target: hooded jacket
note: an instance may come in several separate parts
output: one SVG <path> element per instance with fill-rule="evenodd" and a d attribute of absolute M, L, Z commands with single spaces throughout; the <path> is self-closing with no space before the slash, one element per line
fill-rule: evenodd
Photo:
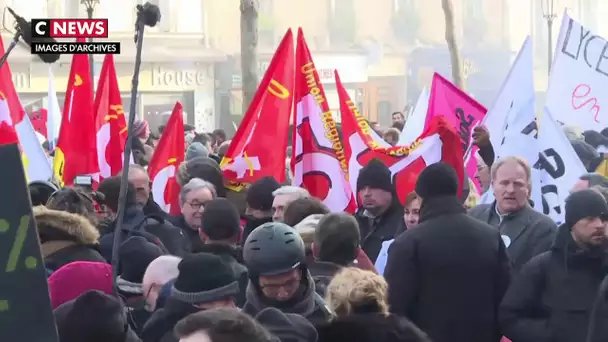
<path fill-rule="evenodd" d="M 99 233 L 89 220 L 79 215 L 61 211 L 48 209 L 44 206 L 36 206 L 33 211 L 38 230 L 38 234 L 41 242 L 41 249 L 46 268 L 53 271 L 71 262 L 78 261 L 106 262 L 99 252 L 98 245 Z"/>
<path fill-rule="evenodd" d="M 594 307 L 601 282 L 608 274 L 608 250 L 604 248 L 592 252 L 580 249 L 575 243 L 568 226 L 561 225 L 554 243 L 550 250 L 533 258 L 522 268 L 519 276 L 514 279 L 506 294 L 500 307 L 499 315 L 502 330 L 506 336 L 515 342 L 587 342 L 587 332 L 589 325 L 589 318 Z M 591 342 L 608 341 L 608 306 L 604 300 L 597 308 L 594 334 Z"/>
<path fill-rule="evenodd" d="M 315 291 L 315 284 L 309 272 L 305 269 L 305 277 L 300 289 L 293 298 L 284 303 L 281 307 L 271 304 L 263 298 L 263 296 L 254 284 L 250 281 L 246 290 L 246 297 L 247 301 L 241 310 L 253 317 L 257 316 L 263 309 L 273 306 L 285 313 L 290 313 L 297 314 L 306 318 L 315 326 L 325 323 L 330 319 L 331 315 L 329 308 L 327 308 L 323 300 Z"/>

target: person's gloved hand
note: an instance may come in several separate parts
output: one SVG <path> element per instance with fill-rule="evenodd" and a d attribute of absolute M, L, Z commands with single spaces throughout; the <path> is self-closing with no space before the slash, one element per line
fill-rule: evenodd
<path fill-rule="evenodd" d="M 473 144 L 481 148 L 490 146 L 491 142 L 490 141 L 490 137 L 489 132 L 487 128 L 483 126 L 476 126 L 473 130 Z"/>

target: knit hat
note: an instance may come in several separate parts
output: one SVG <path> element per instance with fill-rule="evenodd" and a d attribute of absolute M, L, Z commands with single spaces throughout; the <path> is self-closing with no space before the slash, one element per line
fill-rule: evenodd
<path fill-rule="evenodd" d="M 136 120 L 134 124 L 134 132 L 137 137 L 141 138 L 145 137 L 145 133 L 147 132 L 149 125 L 147 121 L 145 120 Z"/>
<path fill-rule="evenodd" d="M 186 303 L 195 304 L 206 303 L 237 296 L 240 291 L 236 276 L 232 268 L 218 256 L 206 253 L 198 253 L 187 256 L 178 264 L 179 274 L 173 286 L 171 293 L 171 297 Z"/>
<path fill-rule="evenodd" d="M 138 236 L 132 236 L 122 243 L 119 250 L 119 256 L 121 261 L 120 266 L 120 275 L 117 280 L 118 287 L 120 291 L 131 294 L 143 294 L 142 285 L 143 277 L 148 266 L 152 261 L 164 254 L 160 247 L 147 241 L 144 237 Z"/>
<path fill-rule="evenodd" d="M 565 222 L 569 227 L 573 227 L 579 220 L 590 217 L 591 218 L 600 218 L 608 221 L 608 205 L 602 195 L 592 189 L 585 189 L 573 193 L 565 200 Z"/>
<path fill-rule="evenodd" d="M 250 208 L 258 210 L 267 211 L 271 210 L 273 201 L 274 199 L 273 192 L 279 188 L 280 188 L 280 184 L 271 176 L 267 176 L 260 179 L 254 183 L 249 186 L 246 199 L 247 204 Z"/>
<path fill-rule="evenodd" d="M 599 154 L 596 149 L 589 144 L 582 140 L 576 140 L 570 142 L 575 152 L 579 158 L 583 163 L 586 166 L 595 160 L 599 158 Z M 592 169 L 587 171 L 593 171 Z"/>
<path fill-rule="evenodd" d="M 421 198 L 426 199 L 441 196 L 458 196 L 458 178 L 456 173 L 452 166 L 443 162 L 439 162 L 428 166 L 422 171 L 418 177 L 415 188 L 415 191 Z"/>
<path fill-rule="evenodd" d="M 391 172 L 387 166 L 381 161 L 377 159 L 373 159 L 360 170 L 357 181 L 357 194 L 362 188 L 369 187 L 375 189 L 380 189 L 391 193 L 395 191 L 395 187 L 392 183 L 392 179 Z"/>
<path fill-rule="evenodd" d="M 269 307 L 259 312 L 255 319 L 273 335 L 278 338 L 283 342 L 317 342 L 317 332 L 314 326 L 305 318 L 299 315 L 290 313 L 284 313 L 273 307 Z"/>
<path fill-rule="evenodd" d="M 186 161 L 193 159 L 197 157 L 209 157 L 209 151 L 202 143 L 198 142 L 193 142 L 193 143 L 189 145 L 186 151 L 185 158 Z"/>
<path fill-rule="evenodd" d="M 78 297 L 85 292 L 92 290 L 97 290 L 109 294 L 113 294 L 112 269 L 109 264 L 98 262 L 77 261 L 65 265 L 53 273 L 48 279 L 49 292 L 53 310 L 61 305 Z"/>
<path fill-rule="evenodd" d="M 129 331 L 129 327 L 123 306 L 120 301 L 116 298 L 98 291 L 88 291 L 80 296 L 75 300 L 66 304 L 56 311 L 62 311 L 55 313 L 58 333 L 61 342 L 102 341 L 122 342 L 127 340 L 127 335 Z"/>
<path fill-rule="evenodd" d="M 219 241 L 234 238 L 238 238 L 241 230 L 240 217 L 238 210 L 232 202 L 224 198 L 217 198 L 210 201 L 205 204 L 205 210 L 201 222 L 201 228 L 203 233 L 211 240 Z"/>
<path fill-rule="evenodd" d="M 188 183 L 193 178 L 199 178 L 209 182 L 215 186 L 218 197 L 226 197 L 226 192 L 223 174 L 217 162 L 209 157 L 196 157 L 196 158 L 183 162 L 179 167 L 177 177 L 178 184 L 182 186 Z"/>

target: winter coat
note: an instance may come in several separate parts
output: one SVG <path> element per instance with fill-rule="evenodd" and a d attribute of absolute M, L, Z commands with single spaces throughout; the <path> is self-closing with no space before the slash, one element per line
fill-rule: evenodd
<path fill-rule="evenodd" d="M 408 342 L 412 341 L 423 342 L 430 342 L 424 333 L 405 318 L 395 315 L 390 315 L 386 316 L 378 313 L 369 313 L 367 314 L 356 314 L 345 317 L 339 317 L 327 324 L 317 327 L 318 335 L 318 342 L 332 342 L 345 341 L 368 342 Z"/>
<path fill-rule="evenodd" d="M 185 220 L 184 216 L 180 214 L 181 215 L 172 216 L 169 220 L 172 225 L 180 229 L 184 237 L 185 241 L 185 248 L 188 253 L 191 253 L 196 250 L 200 249 L 204 245 L 199 234 L 198 230 L 193 230 Z"/>
<path fill-rule="evenodd" d="M 248 271 L 242 260 L 242 251 L 234 247 L 220 244 L 204 244 L 202 247 L 194 251 L 194 253 L 206 253 L 215 255 L 221 258 L 224 263 L 231 267 L 239 284 L 240 294 L 235 298 L 235 302 L 238 307 L 242 307 L 246 301 L 245 295 L 248 282 Z"/>
<path fill-rule="evenodd" d="M 355 215 L 359 225 L 361 240 L 361 247 L 374 265 L 384 241 L 393 240 L 395 237 L 406 229 L 403 217 L 403 207 L 398 204 L 397 200 L 387 211 L 377 218 L 366 217 L 364 209 L 359 209 Z"/>
<path fill-rule="evenodd" d="M 308 265 L 309 271 L 315 283 L 315 290 L 321 297 L 325 298 L 327 288 L 329 284 L 333 278 L 343 267 L 339 265 L 331 262 L 325 262 L 316 260 Z"/>
<path fill-rule="evenodd" d="M 67 264 L 76 261 L 106 262 L 98 250 L 98 245 L 99 233 L 95 227 L 86 218 L 79 215 L 66 212 L 48 209 L 44 206 L 37 206 L 33 210 L 41 243 L 41 249 L 45 265 L 47 269 L 54 271 Z"/>
<path fill-rule="evenodd" d="M 256 228 L 265 223 L 272 222 L 272 217 L 265 218 L 259 219 L 249 216 L 241 215 L 241 217 L 245 220 L 245 224 L 241 235 L 241 245 L 244 245 L 247 238 L 252 231 Z"/>
<path fill-rule="evenodd" d="M 306 271 L 306 284 L 302 284 L 302 288 L 299 292 L 299 300 L 289 299 L 290 305 L 287 307 L 276 307 L 285 313 L 292 313 L 300 315 L 308 319 L 315 326 L 327 322 L 331 317 L 331 313 L 329 309 L 325 304 L 323 298 L 315 292 L 315 285 L 311 275 Z M 246 297 L 247 301 L 241 310 L 254 318 L 259 312 L 268 307 L 274 306 L 265 299 L 258 288 L 250 281 L 246 290 Z"/>
<path fill-rule="evenodd" d="M 491 204 L 485 204 L 479 205 L 469 211 L 469 215 L 476 218 L 497 228 L 507 243 L 507 251 L 511 261 L 514 271 L 518 271 L 527 262 L 533 257 L 550 249 L 557 231 L 557 227 L 554 221 L 547 216 L 534 210 L 531 206 L 527 206 L 516 212 L 508 215 L 501 221 L 496 210 L 496 201 Z"/>
<path fill-rule="evenodd" d="M 387 263 L 384 274 L 389 287 L 389 305 L 392 313 L 406 317 L 428 334 L 433 342 L 496 342 L 500 340 L 497 312 L 501 300 L 510 281 L 510 265 L 503 241 L 496 229 L 467 215 L 459 199 L 454 196 L 425 199 L 420 210 L 420 223 L 413 229 L 408 230 L 395 239 L 389 249 Z"/>
<path fill-rule="evenodd" d="M 569 227 L 561 225 L 552 249 L 535 257 L 525 264 L 509 288 L 500 307 L 500 322 L 504 334 L 514 342 L 586 342 L 590 314 L 596 301 L 600 284 L 608 274 L 608 251 L 604 249 L 596 252 L 585 251 L 577 247 L 571 235 Z M 596 326 L 594 336 L 591 342 L 608 341 L 608 303 L 604 299 L 597 308 Z"/>
<path fill-rule="evenodd" d="M 142 342 L 178 342 L 178 340 L 173 333 L 173 330 L 176 324 L 182 319 L 189 315 L 203 310 L 197 308 L 192 305 L 177 300 L 169 296 L 164 307 L 155 311 L 145 325 L 141 336 Z"/>

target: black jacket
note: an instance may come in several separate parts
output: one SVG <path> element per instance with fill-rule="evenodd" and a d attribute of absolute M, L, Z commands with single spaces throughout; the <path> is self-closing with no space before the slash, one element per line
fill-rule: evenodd
<path fill-rule="evenodd" d="M 504 334 L 514 342 L 586 342 L 590 313 L 595 302 L 600 284 L 608 274 L 608 254 L 605 249 L 594 253 L 582 250 L 575 245 L 567 226 L 561 225 L 551 250 L 537 256 L 525 264 L 509 288 L 500 307 L 500 321 Z M 608 306 L 605 301 L 598 307 L 596 328 L 592 342 L 608 341 Z"/>
<path fill-rule="evenodd" d="M 37 225 L 38 234 L 41 242 L 41 249 L 44 260 L 45 266 L 48 270 L 54 271 L 69 263 L 77 261 L 107 262 L 98 250 L 98 243 L 99 233 L 95 227 L 85 218 L 81 216 L 63 211 L 50 210 L 43 206 L 38 206 L 34 208 L 34 215 Z"/>
<path fill-rule="evenodd" d="M 246 301 L 245 295 L 248 282 L 248 274 L 246 266 L 244 266 L 242 259 L 242 251 L 235 247 L 217 244 L 204 244 L 203 246 L 192 252 L 197 253 L 207 253 L 215 255 L 221 258 L 224 263 L 230 266 L 234 273 L 234 274 L 238 281 L 239 285 L 240 293 L 235 302 L 238 307 L 242 307 Z"/>
<path fill-rule="evenodd" d="M 188 253 L 191 253 L 203 247 L 203 243 L 200 236 L 198 231 L 191 228 L 185 220 L 184 216 L 180 214 L 176 216 L 171 216 L 169 219 L 172 225 L 180 229 L 185 239 L 185 248 Z"/>
<path fill-rule="evenodd" d="M 315 260 L 307 266 L 311 275 L 315 283 L 315 290 L 320 296 L 325 297 L 327 288 L 329 284 L 333 278 L 342 268 L 342 266 L 331 262 L 326 262 Z"/>
<path fill-rule="evenodd" d="M 392 313 L 406 317 L 428 334 L 433 342 L 496 342 L 500 340 L 498 320 L 498 307 L 510 281 L 510 265 L 504 244 L 500 235 L 494 228 L 467 215 L 465 210 L 456 196 L 424 199 L 420 213 L 420 224 L 397 237 L 390 247 L 384 276 L 389 286 L 389 305 Z"/>
<path fill-rule="evenodd" d="M 155 311 L 144 326 L 141 338 L 143 342 L 178 342 L 178 340 L 173 333 L 173 330 L 176 324 L 182 319 L 189 315 L 197 312 L 201 310 L 189 304 L 187 304 L 170 297 L 167 300 L 164 307 Z"/>
<path fill-rule="evenodd" d="M 394 239 L 398 235 L 406 229 L 403 217 L 403 208 L 396 199 L 389 209 L 384 213 L 378 217 L 373 219 L 364 215 L 365 209 L 359 209 L 355 215 L 359 224 L 361 240 L 361 247 L 373 263 L 375 263 L 382 246 L 382 242 Z"/>
<path fill-rule="evenodd" d="M 247 238 L 252 231 L 256 228 L 265 223 L 272 222 L 272 217 L 260 219 L 255 218 L 250 216 L 242 215 L 241 218 L 245 220 L 245 224 L 243 228 L 241 239 L 241 245 L 244 245 Z"/>

